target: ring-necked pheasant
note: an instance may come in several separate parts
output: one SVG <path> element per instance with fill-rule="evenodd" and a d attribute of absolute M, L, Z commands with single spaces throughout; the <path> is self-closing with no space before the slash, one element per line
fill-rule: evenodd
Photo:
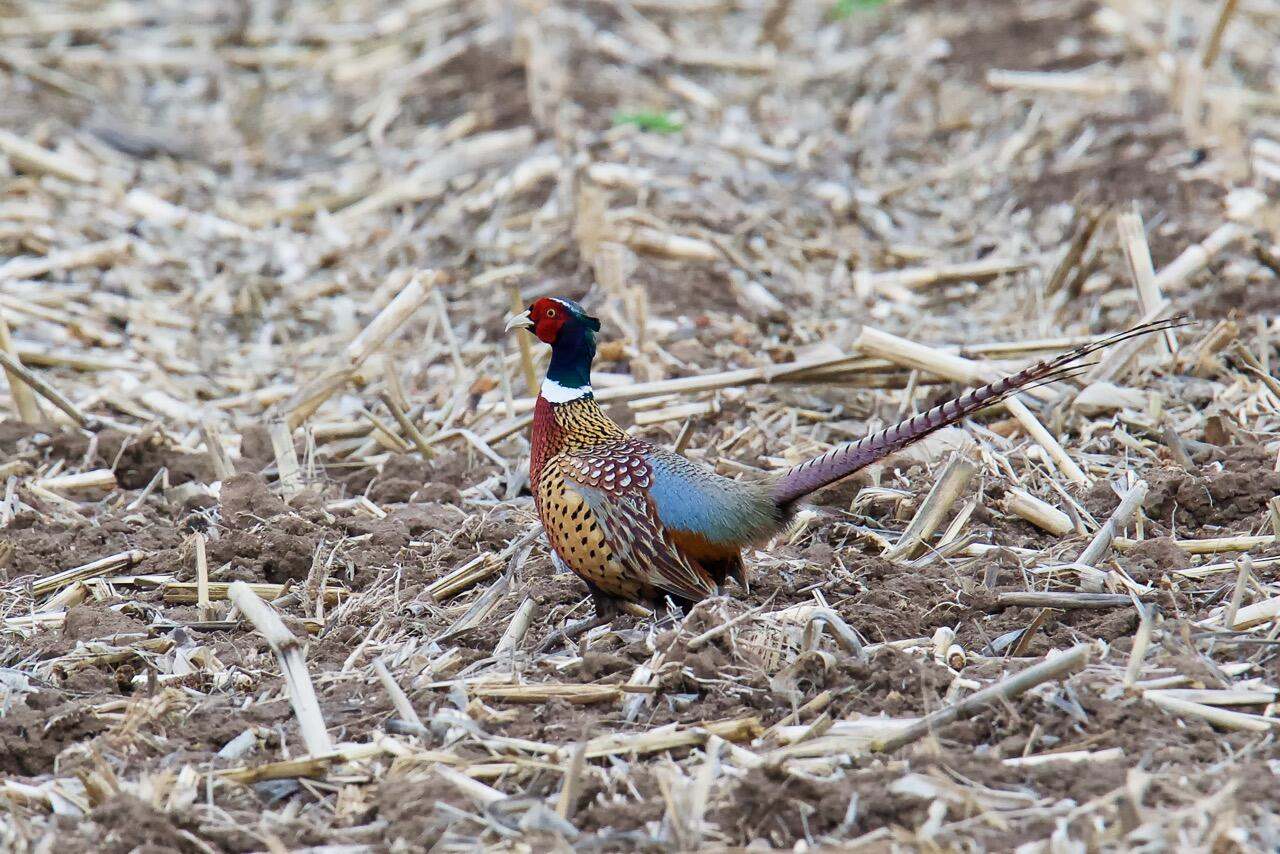
<path fill-rule="evenodd" d="M 1181 324 L 1181 320 L 1148 323 L 1042 362 L 796 466 L 756 481 L 734 481 L 625 432 L 601 410 L 592 393 L 590 374 L 600 323 L 573 300 L 541 297 L 524 312 L 508 319 L 507 330 L 526 328 L 552 348 L 552 359 L 535 405 L 529 476 L 536 508 L 556 557 L 587 583 L 596 608 L 596 619 L 578 627 L 578 631 L 607 622 L 616 612 L 618 600 L 654 604 L 669 597 L 692 602 L 714 594 L 727 577 L 743 578 L 742 549 L 768 541 L 789 523 L 802 498 L 1020 390 L 1072 375 L 1087 355 L 1128 338 Z"/>

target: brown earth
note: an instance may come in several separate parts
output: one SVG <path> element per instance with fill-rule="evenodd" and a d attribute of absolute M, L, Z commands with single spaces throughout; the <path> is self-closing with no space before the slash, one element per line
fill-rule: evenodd
<path fill-rule="evenodd" d="M 391 566 L 404 587 L 399 608 L 338 612 L 310 643 L 309 661 L 319 673 L 340 668 L 376 622 L 383 631 L 423 639 L 440 631 L 432 606 L 419 595 L 424 585 L 481 548 L 498 549 L 522 526 L 495 514 L 478 521 L 453 502 L 422 501 L 416 493 L 465 484 L 467 474 L 432 479 L 433 466 L 393 457 L 381 470 L 349 474 L 374 486 L 422 479 L 407 503 L 382 502 L 387 519 L 326 518 L 319 499 L 305 494 L 287 504 L 260 475 L 240 474 L 225 483 L 205 527 L 212 578 L 275 582 L 304 581 L 315 559 L 348 537 L 362 537 L 359 548 L 344 550 L 330 579 L 360 592 L 385 583 Z M 690 653 L 686 639 L 718 622 L 699 615 L 680 633 L 647 634 L 644 622 L 624 616 L 559 677 L 582 683 L 621 684 L 658 649 L 666 654 L 648 727 L 755 715 L 767 720 L 825 691 L 833 694 L 829 712 L 838 719 L 868 715 L 919 716 L 943 705 L 954 671 L 916 655 L 885 648 L 863 663 L 840 655 L 775 680 L 728 634 Z M 958 643 L 974 653 L 1032 621 L 1038 609 L 992 607 L 994 593 L 1025 589 L 1016 559 L 995 574 L 995 588 L 984 587 L 985 560 L 959 566 L 935 564 L 909 572 L 858 547 L 837 546 L 847 525 L 831 505 L 802 541 L 778 547 L 733 611 L 806 603 L 816 588 L 870 642 L 929 636 L 940 626 L 955 626 Z M 1249 742 L 1191 722 L 1170 729 L 1165 714 L 1143 703 L 1113 698 L 1087 680 L 1064 692 L 1027 696 L 946 730 L 936 749 L 911 761 L 916 773 L 962 774 L 980 785 L 1088 800 L 1124 784 L 1123 766 L 1108 764 L 1077 780 L 1044 770 L 1006 768 L 969 752 L 976 743 L 992 758 L 1055 750 L 1122 748 L 1136 760 L 1173 768 L 1212 763 Z M 782 845 L 807 836 L 917 827 L 928 805 L 914 795 L 889 791 L 903 760 L 887 756 L 829 783 L 796 776 L 767 765 L 730 784 L 712 818 L 723 832 Z M 36 689 L 0 719 L 1 771 L 27 780 L 88 766 L 122 736 L 90 708 L 115 699 L 145 698 L 130 680 L 142 670 L 136 658 L 82 669 Z M 131 748 L 134 758 L 160 767 L 194 761 L 216 768 L 235 764 L 211 755 L 249 728 L 266 727 L 248 759 L 267 759 L 294 735 L 288 703 L 280 699 L 247 707 L 215 692 L 178 714 L 163 712 L 151 724 L 150 743 Z M 1259 523 L 1267 512 L 1238 484 L 1240 474 L 1261 459 L 1256 449 L 1229 447 L 1221 471 L 1152 470 L 1148 513 L 1157 531 L 1159 512 L 1174 506 L 1199 521 L 1195 534 Z M 197 850 L 188 833 L 231 851 L 256 850 L 253 833 L 190 823 L 123 793 L 94 808 L 88 819 L 103 831 L 102 850 Z M 414 776 L 383 778 L 351 821 L 351 842 L 377 824 L 382 841 L 443 839 L 453 824 L 447 814 L 422 808 L 422 798 L 466 809 L 468 800 L 441 780 Z M 140 636 L 163 637 L 170 632 L 135 616 L 153 609 L 180 623 L 195 618 L 194 607 L 166 605 L 157 592 L 70 608 L 60 635 L 26 648 L 38 660 L 67 656 L 78 642 L 125 643 Z M 600 825 L 599 845 L 646 848 L 648 823 L 662 820 L 661 774 L 642 766 L 627 779 L 640 801 L 620 805 L 594 777 L 579 796 L 578 826 Z M 614 711 L 553 701 L 536 706 L 498 707 L 486 728 L 512 738 L 564 744 L 618 725 Z M 188 509 L 157 504 L 147 514 L 98 526 L 114 534 L 95 542 L 95 555 L 145 542 L 149 566 L 176 569 L 179 580 L 192 580 L 190 556 L 180 534 Z M 1124 650 L 1138 625 L 1133 609 L 1053 612 L 1023 650 L 1030 657 L 1096 638 Z M 394 716 L 386 698 L 358 683 L 320 683 L 321 704 L 330 729 L 356 741 Z M 77 538 L 34 521 L 4 531 L 19 547 L 21 571 L 37 579 L 81 559 L 78 551 L 58 551 Z M 540 614 L 562 613 L 579 603 L 582 587 L 572 576 L 554 575 L 539 546 L 522 570 Z M 1119 560 L 1133 579 L 1159 585 L 1190 562 L 1171 540 L 1154 536 Z M 484 624 L 451 637 L 465 662 L 483 662 L 502 635 L 516 602 L 506 602 Z M 257 634 L 214 630 L 198 636 L 228 666 L 243 667 L 269 650 Z M 227 809 L 259 809 L 297 789 L 282 781 L 226 794 Z M 293 846 L 335 838 L 287 821 L 277 836 Z M 1216 678 L 1195 656 L 1174 649 L 1194 684 L 1213 687 Z M 1157 601 L 1168 616 L 1197 605 L 1183 593 L 1163 593 Z M 1005 542 L 1027 545 L 1042 535 L 1004 523 Z M 410 698 L 424 709 L 448 703 L 436 690 L 413 690 Z M 970 678 L 992 678 L 999 673 L 998 658 L 962 670 Z M 1100 491 L 1087 502 L 1096 513 L 1115 504 Z M 529 636 L 532 645 L 549 633 L 552 623 L 540 620 Z M 552 780 L 525 789 L 555 795 Z M 860 803 L 852 824 L 845 820 L 854 794 Z M 1042 826 L 1031 822 L 1021 830 L 1033 839 Z M 979 837 L 995 844 L 1003 838 L 986 829 Z M 205 690 L 211 682 L 184 683 Z"/>

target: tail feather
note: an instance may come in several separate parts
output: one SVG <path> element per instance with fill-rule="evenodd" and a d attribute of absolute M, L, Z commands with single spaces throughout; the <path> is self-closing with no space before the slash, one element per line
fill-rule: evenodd
<path fill-rule="evenodd" d="M 788 508 L 806 496 L 892 454 L 942 428 L 958 422 L 985 408 L 1027 389 L 1073 377 L 1082 370 L 1081 360 L 1098 351 L 1134 337 L 1176 328 L 1188 323 L 1183 317 L 1139 325 L 1101 340 L 1087 344 L 970 391 L 959 397 L 851 443 L 847 443 L 785 471 L 774 482 L 772 497 L 778 506 Z"/>

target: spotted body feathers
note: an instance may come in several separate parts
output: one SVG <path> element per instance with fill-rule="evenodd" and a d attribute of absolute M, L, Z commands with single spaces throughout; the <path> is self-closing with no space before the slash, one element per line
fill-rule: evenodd
<path fill-rule="evenodd" d="M 535 412 L 535 437 L 530 473 L 536 506 L 552 547 L 566 565 L 594 588 L 610 596 L 635 601 L 654 601 L 667 593 L 679 599 L 698 600 L 715 591 L 715 580 L 700 564 L 683 553 L 672 532 L 663 524 L 650 491 L 656 478 L 652 461 L 657 450 L 647 442 L 627 435 L 605 415 L 590 395 L 568 403 L 553 404 L 540 397 Z"/>

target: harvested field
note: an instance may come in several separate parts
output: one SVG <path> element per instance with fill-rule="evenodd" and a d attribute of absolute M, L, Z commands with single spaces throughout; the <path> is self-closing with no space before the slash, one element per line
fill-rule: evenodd
<path fill-rule="evenodd" d="M 629 0 L 527 4 L 433 0 L 250 2 L 0 2 L 0 792 L 0 850 L 20 852 L 594 850 L 1273 850 L 1280 846 L 1280 656 L 1280 96 L 1280 2 L 1270 0 L 960 2 Z M 1188 325 L 1104 350 L 1082 375 L 1025 393 L 818 494 L 787 534 L 748 555 L 749 584 L 665 618 L 628 614 L 572 643 L 543 643 L 592 608 L 581 581 L 554 568 L 528 491 L 528 423 L 547 348 L 502 333 L 506 314 L 545 294 L 581 298 L 604 323 L 594 389 L 619 424 L 733 477 L 788 467 L 1057 351 L 1154 319 L 1188 314 Z"/>

